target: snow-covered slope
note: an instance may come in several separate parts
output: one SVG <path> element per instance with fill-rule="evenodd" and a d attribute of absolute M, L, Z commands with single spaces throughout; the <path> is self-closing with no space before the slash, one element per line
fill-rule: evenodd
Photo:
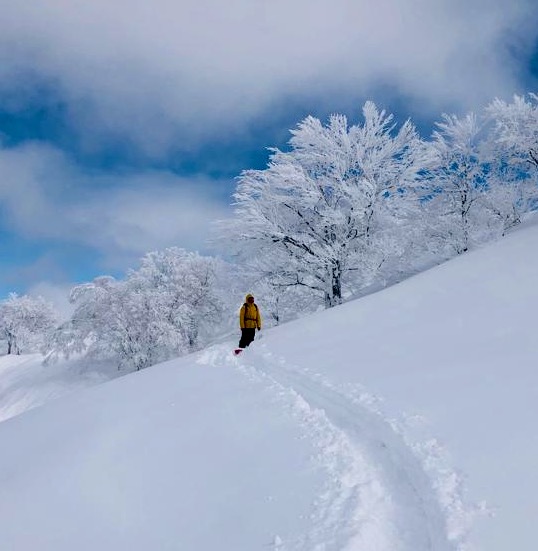
<path fill-rule="evenodd" d="M 538 438 L 534 424 L 538 411 L 537 345 L 535 316 L 538 309 L 538 225 L 528 225 L 500 242 L 457 259 L 379 293 L 265 332 L 239 359 L 229 353 L 233 343 L 220 344 L 198 354 L 167 363 L 57 400 L 0 424 L 0 550 L 212 550 L 324 550 L 406 551 L 470 549 L 531 551 L 536 547 L 532 524 L 538 513 Z M 491 514 L 480 512 L 480 500 L 485 500 Z"/>
<path fill-rule="evenodd" d="M 18 414 L 75 391 L 104 382 L 121 375 L 113 365 L 102 363 L 97 370 L 95 363 L 90 367 L 85 360 L 71 360 L 43 365 L 43 357 L 39 354 L 27 354 L 23 355 L 8 355 L 0 356 L 0 422 Z"/>

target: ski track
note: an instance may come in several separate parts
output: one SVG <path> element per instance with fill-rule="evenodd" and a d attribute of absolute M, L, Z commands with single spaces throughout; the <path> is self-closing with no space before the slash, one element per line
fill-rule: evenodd
<path fill-rule="evenodd" d="M 308 436 L 312 437 L 318 453 L 312 460 L 315 465 L 325 471 L 327 482 L 313 506 L 310 518 L 312 529 L 301 538 L 291 541 L 276 536 L 272 547 L 281 551 L 460 551 L 470 549 L 465 542 L 473 514 L 462 502 L 460 478 L 443 463 L 439 449 L 434 441 L 418 444 L 407 442 L 404 429 L 396 422 L 387 419 L 374 407 L 375 401 L 360 388 L 340 390 L 327 380 L 300 367 L 288 365 L 285 359 L 274 356 L 263 342 L 237 357 L 232 356 L 230 344 L 216 345 L 200 354 L 198 364 L 227 365 L 256 380 L 262 380 L 275 390 L 275 399 L 298 420 Z"/>

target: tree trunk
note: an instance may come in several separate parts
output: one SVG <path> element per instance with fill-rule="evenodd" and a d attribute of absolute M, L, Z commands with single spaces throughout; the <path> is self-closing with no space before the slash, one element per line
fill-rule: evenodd
<path fill-rule="evenodd" d="M 538 149 L 533 150 L 532 148 L 529 152 L 529 157 L 530 155 L 531 160 L 535 165 L 538 169 Z"/>
<path fill-rule="evenodd" d="M 331 291 L 325 293 L 325 307 L 328 308 L 338 305 L 342 303 L 342 275 L 341 271 L 340 262 L 336 261 L 332 267 L 331 276 Z"/>
<path fill-rule="evenodd" d="M 12 334 L 8 334 L 7 339 L 7 353 L 8 355 L 13 354 L 20 355 L 20 351 L 17 346 L 15 336 Z"/>

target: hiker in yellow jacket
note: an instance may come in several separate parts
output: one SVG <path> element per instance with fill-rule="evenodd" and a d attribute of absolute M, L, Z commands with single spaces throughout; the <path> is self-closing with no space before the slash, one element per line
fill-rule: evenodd
<path fill-rule="evenodd" d="M 242 334 L 239 344 L 239 348 L 246 348 L 254 339 L 256 329 L 261 330 L 262 324 L 260 311 L 257 305 L 254 301 L 254 296 L 251 294 L 247 294 L 245 298 L 245 302 L 241 308 L 239 316 L 239 320 Z"/>

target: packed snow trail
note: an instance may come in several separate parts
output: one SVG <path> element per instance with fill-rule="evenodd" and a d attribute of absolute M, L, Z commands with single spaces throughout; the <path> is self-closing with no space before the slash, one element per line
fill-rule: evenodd
<path fill-rule="evenodd" d="M 463 531 L 449 529 L 454 520 L 450 518 L 453 512 L 441 502 L 439 494 L 416 452 L 409 446 L 391 423 L 367 405 L 367 397 L 336 389 L 327 381 L 313 375 L 297 366 L 287 365 L 286 360 L 273 356 L 265 342 L 253 345 L 239 357 L 233 357 L 226 345 L 214 347 L 200 357 L 199 363 L 227 364 L 241 370 L 249 377 L 265 380 L 279 393 L 287 396 L 295 404 L 292 414 L 308 427 L 308 432 L 318 442 L 319 454 L 315 461 L 328 473 L 329 482 L 323 494 L 314 505 L 311 517 L 312 529 L 299 541 L 280 543 L 279 550 L 356 551 L 452 551 L 464 548 Z M 455 490 L 449 499 L 459 512 L 462 508 L 461 501 Z M 444 473 L 445 478 L 453 473 Z"/>

